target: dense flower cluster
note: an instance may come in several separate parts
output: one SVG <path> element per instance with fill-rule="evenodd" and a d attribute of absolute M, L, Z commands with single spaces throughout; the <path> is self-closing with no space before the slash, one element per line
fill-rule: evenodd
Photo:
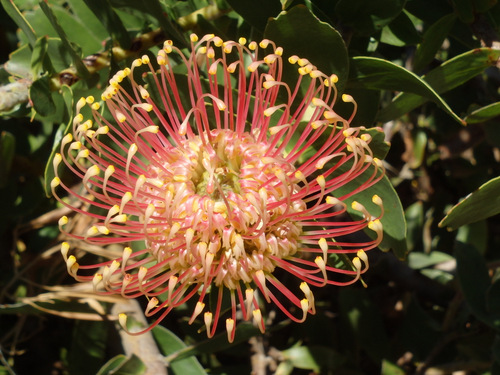
<path fill-rule="evenodd" d="M 376 247 L 382 239 L 382 200 L 376 195 L 372 199 L 381 208 L 374 215 L 355 201 L 351 207 L 360 214 L 358 220 L 347 216 L 344 200 L 375 184 L 383 174 L 381 162 L 372 156 L 369 133 L 350 127 L 350 119 L 341 118 L 333 109 L 337 96 L 335 75 L 327 76 L 305 59 L 293 56 L 286 61 L 282 58 L 283 50 L 272 42 L 224 41 L 212 34 L 199 38 L 192 35 L 190 52 L 186 54 L 167 40 L 153 63 L 146 55 L 134 61 L 131 68 L 118 71 L 102 95 L 107 111 L 92 97 L 82 98 L 78 103 L 72 129 L 62 140 L 61 150 L 54 158 L 55 177 L 51 183 L 54 196 L 63 204 L 92 219 L 94 224 L 80 235 L 66 229 L 69 218 L 60 219 L 61 230 L 67 233 L 69 240 L 61 245 L 69 273 L 78 281 L 92 281 L 97 292 L 120 294 L 127 298 L 148 297 L 146 316 L 158 315 L 154 326 L 174 308 L 192 299 L 197 299 L 190 323 L 202 316 L 209 337 L 213 336 L 223 315 L 222 302 L 224 294 L 228 295 L 231 307 L 225 322 L 229 341 L 234 339 L 236 319 L 252 320 L 264 332 L 265 322 L 261 309 L 263 300 L 273 303 L 294 321 L 302 321 L 316 309 L 310 286 L 343 285 L 354 283 L 369 266 L 365 251 Z M 96 245 L 123 244 L 122 257 L 91 265 L 80 265 L 74 255 L 70 255 L 71 238 Z M 278 267 L 301 280 L 300 291 L 291 290 L 277 278 Z M 291 85 L 283 79 L 283 66 L 288 63 L 297 67 L 296 81 Z M 369 227 L 375 234 L 373 240 L 352 240 L 348 236 Z M 73 186 L 63 182 L 61 163 L 82 182 Z M 331 263 L 331 254 L 347 254 L 348 264 L 337 268 Z M 337 196 L 337 189 L 354 181 L 358 182 L 348 195 Z M 216 294 L 217 304 L 210 309 L 206 306 L 208 293 Z M 143 243 L 143 250 L 132 251 L 131 244 Z M 356 104 L 350 96 L 344 94 L 342 100 L 353 103 L 355 115 Z M 71 205 L 71 196 L 83 205 Z M 70 199 L 62 198 L 61 192 L 68 194 Z"/>

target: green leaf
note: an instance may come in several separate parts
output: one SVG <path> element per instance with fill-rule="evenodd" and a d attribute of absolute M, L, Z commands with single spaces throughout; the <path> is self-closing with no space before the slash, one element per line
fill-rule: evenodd
<path fill-rule="evenodd" d="M 400 14 L 403 9 L 406 0 L 373 0 L 369 1 L 363 0 L 338 0 L 336 7 L 336 12 L 342 23 L 351 27 L 357 32 L 366 35 L 370 35 L 380 30 L 387 25 Z"/>
<path fill-rule="evenodd" d="M 161 326 L 156 326 L 152 332 L 157 342 L 159 347 L 164 355 L 169 355 L 177 351 L 185 349 L 187 346 L 182 340 L 169 330 Z M 207 374 L 195 356 L 185 357 L 185 358 L 172 361 L 169 365 L 170 370 L 175 374 L 180 375 L 186 374 L 199 375 L 205 375 Z"/>
<path fill-rule="evenodd" d="M 405 12 L 401 12 L 393 21 L 382 29 L 380 41 L 388 44 L 396 46 L 400 46 L 415 45 L 421 41 L 421 37 L 416 30 L 415 26 L 408 15 Z"/>
<path fill-rule="evenodd" d="M 16 145 L 16 141 L 14 135 L 6 131 L 2 131 L 0 134 L 0 188 L 4 188 L 7 184 L 10 171 L 15 152 Z"/>
<path fill-rule="evenodd" d="M 24 32 L 31 47 L 35 45 L 37 38 L 36 34 L 33 28 L 28 22 L 21 12 L 19 10 L 15 4 L 13 0 L 1 0 L 1 3 L 6 12 L 14 21 L 20 28 Z"/>
<path fill-rule="evenodd" d="M 380 90 L 350 87 L 348 82 L 344 92 L 352 96 L 356 101 L 358 108 L 357 113 L 349 125 L 353 127 L 366 126 L 370 126 L 375 123 L 375 121 L 379 108 L 381 94 Z M 352 103 L 346 103 L 339 99 L 335 104 L 335 111 L 344 118 L 349 118 L 353 110 L 353 106 Z M 378 157 L 382 159 L 384 157 Z"/>
<path fill-rule="evenodd" d="M 261 32 L 264 32 L 269 19 L 278 15 L 282 9 L 281 4 L 279 0 L 227 0 L 227 2 L 236 12 L 242 16 L 244 20 Z"/>
<path fill-rule="evenodd" d="M 83 54 L 86 55 L 92 54 L 102 50 L 102 42 L 110 36 L 100 22 L 88 8 L 82 0 L 72 0 L 65 6 L 51 3 L 50 7 L 61 28 L 63 29 L 71 43 L 81 48 Z M 41 8 L 40 7 L 30 8 L 25 12 L 26 19 L 32 24 L 33 28 L 37 30 L 38 34 L 51 37 L 59 37 L 58 33 Z M 85 33 L 80 32 L 84 29 Z"/>
<path fill-rule="evenodd" d="M 144 375 L 147 369 L 147 365 L 143 363 L 140 358 L 135 355 L 132 355 L 131 358 L 121 354 L 114 357 L 107 362 L 99 371 L 96 375 Z"/>
<path fill-rule="evenodd" d="M 500 116 L 500 101 L 499 101 L 480 108 L 475 110 L 468 115 L 464 119 L 468 124 L 472 124 L 485 122 L 494 118 Z"/>
<path fill-rule="evenodd" d="M 122 48 L 129 48 L 131 44 L 131 41 L 128 33 L 120 18 L 111 6 L 109 0 L 84 0 L 85 3 L 101 22 L 111 36 L 116 39 Z"/>
<path fill-rule="evenodd" d="M 370 147 L 374 157 L 380 159 L 384 159 L 389 151 L 390 147 L 390 143 L 385 141 L 385 134 L 382 128 L 378 127 L 363 129 L 360 132 L 360 136 L 363 134 L 368 134 L 371 136 Z"/>
<path fill-rule="evenodd" d="M 50 58 L 47 54 L 48 50 L 48 38 L 45 36 L 38 39 L 33 49 L 33 52 L 31 58 L 31 70 L 34 77 L 38 77 L 45 71 L 50 73 L 54 73 L 54 69 L 51 63 Z"/>
<path fill-rule="evenodd" d="M 455 259 L 451 255 L 438 251 L 433 251 L 428 254 L 420 252 L 414 252 L 409 254 L 408 259 L 408 265 L 413 269 L 421 269 L 434 266 L 441 263 L 451 261 Z"/>
<path fill-rule="evenodd" d="M 406 372 L 395 364 L 389 361 L 384 359 L 382 362 L 381 375 L 404 375 L 407 373 Z"/>
<path fill-rule="evenodd" d="M 60 38 L 63 45 L 66 50 L 70 55 L 73 63 L 78 73 L 82 78 L 86 79 L 89 77 L 89 73 L 82 60 L 78 52 L 74 48 L 72 44 L 68 38 L 65 32 L 60 25 L 55 15 L 51 9 L 45 1 L 40 1 L 40 6 L 43 11 Z"/>
<path fill-rule="evenodd" d="M 440 94 L 448 91 L 466 82 L 477 75 L 481 73 L 487 68 L 495 64 L 500 57 L 500 50 L 488 48 L 478 48 L 455 57 L 449 60 L 422 77 L 425 82 L 433 88 L 436 93 Z M 427 102 L 428 98 L 410 93 L 402 93 L 395 97 L 392 103 L 379 112 L 378 121 L 386 122 L 399 117 Z"/>
<path fill-rule="evenodd" d="M 470 194 L 463 200 L 452 208 L 439 224 L 440 227 L 449 227 L 452 231 L 463 225 L 479 221 L 481 220 L 500 213 L 500 177 L 495 177 L 481 186 L 475 191 Z"/>
<path fill-rule="evenodd" d="M 103 41 L 109 38 L 109 34 L 95 15 L 89 8 L 84 1 L 78 0 L 67 0 L 72 13 L 66 12 L 67 16 L 58 15 L 57 8 L 54 9 L 62 26 L 68 33 L 72 41 L 81 47 L 84 55 L 95 53 L 101 50 Z M 85 33 L 80 32 L 81 29 L 86 29 Z M 71 22 L 73 27 L 71 29 Z"/>
<path fill-rule="evenodd" d="M 34 108 L 37 113 L 43 117 L 47 116 L 55 112 L 56 108 L 54 101 L 52 100 L 50 86 L 50 75 L 45 75 L 33 82 L 30 88 L 29 93 L 30 98 L 32 102 Z"/>
<path fill-rule="evenodd" d="M 402 206 L 398 196 L 388 178 L 385 175 L 378 183 L 344 200 L 347 205 L 349 214 L 354 217 L 359 217 L 360 213 L 351 209 L 351 203 L 355 200 L 365 206 L 368 211 L 375 214 L 379 212 L 379 207 L 372 202 L 373 195 L 378 195 L 383 201 L 384 211 L 384 215 L 381 220 L 383 227 L 383 239 L 379 247 L 385 251 L 392 250 L 399 259 L 404 259 L 407 253 L 406 234 L 406 223 Z M 335 190 L 335 196 L 341 196 L 350 193 L 358 184 L 362 183 L 367 176 L 367 173 L 373 173 L 368 171 L 356 180 Z M 374 237 L 375 233 L 367 228 L 366 232 L 369 236 Z"/>
<path fill-rule="evenodd" d="M 185 348 L 177 350 L 166 357 L 165 361 L 169 364 L 179 360 L 200 354 L 206 354 L 221 351 L 234 346 L 239 343 L 247 341 L 250 337 L 260 335 L 259 329 L 248 323 L 239 323 L 236 327 L 235 339 L 234 339 L 233 343 L 229 343 L 227 339 L 227 333 L 225 332 L 216 335 L 211 339 L 200 341 L 195 344 L 187 346 Z M 273 328 L 279 328 L 277 326 Z"/>
<path fill-rule="evenodd" d="M 12 75 L 21 78 L 32 78 L 31 69 L 31 58 L 32 52 L 31 48 L 27 45 L 23 45 L 9 55 L 9 60 L 5 63 L 4 67 L 7 72 Z"/>
<path fill-rule="evenodd" d="M 284 55 L 285 59 L 293 55 L 297 55 L 302 58 L 306 58 L 321 71 L 328 75 L 333 73 L 337 75 L 339 79 L 337 85 L 340 90 L 344 87 L 348 74 L 349 64 L 346 46 L 339 32 L 328 24 L 320 21 L 316 16 L 312 14 L 308 8 L 302 5 L 297 5 L 288 11 L 282 13 L 276 18 L 269 21 L 265 31 L 265 37 L 275 42 L 284 49 Z M 285 63 L 285 67 L 290 66 Z"/>
<path fill-rule="evenodd" d="M 455 14 L 451 13 L 441 18 L 428 28 L 424 34 L 422 39 L 422 43 L 418 45 L 413 64 L 413 71 L 419 72 L 433 60 L 436 54 L 441 47 L 445 39 L 451 30 L 455 22 L 456 18 Z"/>
<path fill-rule="evenodd" d="M 371 57 L 359 56 L 351 58 L 351 70 L 349 86 L 354 87 L 361 87 L 373 89 L 382 89 L 394 91 L 400 91 L 418 94 L 417 98 L 423 97 L 435 101 L 447 112 L 459 122 L 463 123 L 459 116 L 455 114 L 447 104 L 429 84 L 424 80 L 408 70 L 387 60 Z M 422 99 L 424 103 L 427 99 Z M 379 122 L 381 116 L 379 113 Z"/>
<path fill-rule="evenodd" d="M 405 213 L 405 217 L 407 224 L 407 241 L 408 251 L 410 252 L 417 247 L 421 246 L 422 240 L 422 232 L 424 224 L 424 210 L 422 201 L 417 201 L 411 205 L 406 208 Z"/>
<path fill-rule="evenodd" d="M 179 27 L 175 26 L 169 17 L 165 17 L 165 12 L 159 0 L 151 0 L 144 2 L 135 2 L 138 6 L 141 11 L 149 14 L 155 18 L 160 26 L 168 37 L 168 39 L 172 40 L 180 45 L 187 45 L 183 34 L 179 31 Z"/>
<path fill-rule="evenodd" d="M 320 367 L 313 356 L 309 347 L 303 346 L 294 346 L 286 350 L 281 351 L 281 355 L 283 356 L 284 360 L 288 360 L 292 363 L 294 367 L 307 370 L 311 370 L 317 373 L 321 372 L 320 371 Z"/>
<path fill-rule="evenodd" d="M 464 225 L 458 228 L 456 240 L 461 242 L 473 245 L 480 254 L 485 254 L 488 248 L 488 242 L 489 238 L 488 233 L 488 225 L 487 220 L 483 220 Z"/>

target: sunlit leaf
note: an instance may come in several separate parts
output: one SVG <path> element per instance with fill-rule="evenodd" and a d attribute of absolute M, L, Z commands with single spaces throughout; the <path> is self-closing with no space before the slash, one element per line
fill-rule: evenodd
<path fill-rule="evenodd" d="M 369 212 L 378 213 L 381 209 L 372 202 L 373 195 L 377 195 L 382 199 L 384 208 L 384 215 L 381 220 L 383 226 L 384 234 L 383 239 L 379 246 L 383 250 L 387 251 L 391 249 L 398 258 L 404 259 L 407 253 L 406 234 L 406 223 L 402 206 L 398 196 L 388 178 L 385 175 L 378 183 L 356 194 L 355 197 L 351 197 L 344 200 L 347 205 L 349 213 L 354 217 L 359 217 L 360 213 L 351 208 L 351 203 L 355 200 L 365 206 Z M 353 184 L 348 184 L 343 186 L 335 191 L 336 196 L 347 194 L 354 188 Z M 372 237 L 376 234 L 367 228 L 366 233 Z M 354 181 L 354 185 L 360 181 L 365 181 L 361 175 L 358 182 Z"/>
<path fill-rule="evenodd" d="M 487 68 L 495 64 L 500 57 L 500 50 L 488 48 L 478 48 L 455 57 L 445 62 L 422 77 L 425 82 L 432 87 L 435 92 L 439 94 L 446 92 L 466 82 L 477 75 L 481 73 Z M 403 93 L 395 97 L 392 103 L 379 112 L 378 121 L 385 122 L 397 118 L 414 109 L 428 101 L 428 98 L 410 93 Z"/>
<path fill-rule="evenodd" d="M 76 51 L 74 46 L 72 45 L 65 32 L 60 25 L 55 15 L 50 7 L 44 2 L 40 2 L 40 6 L 49 20 L 56 31 L 64 47 L 69 53 L 72 59 L 72 61 L 78 73 L 82 78 L 86 79 L 89 75 L 88 71 L 83 62 L 79 53 L 81 51 Z"/>
<path fill-rule="evenodd" d="M 459 122 L 463 121 L 452 110 L 446 102 L 438 94 L 430 84 L 410 71 L 398 65 L 386 60 L 378 58 L 361 56 L 352 58 L 352 66 L 349 83 L 350 87 L 362 87 L 374 89 L 382 89 L 396 91 L 403 91 L 406 93 L 414 93 L 419 95 L 416 97 L 423 97 L 435 101 L 447 112 Z M 382 115 L 379 113 L 379 120 Z M 424 103 L 427 100 L 422 99 Z M 387 108 L 381 111 L 387 111 Z"/>
<path fill-rule="evenodd" d="M 309 347 L 305 346 L 294 346 L 290 348 L 282 351 L 281 353 L 284 359 L 290 361 L 294 367 L 302 369 L 311 370 L 315 372 L 320 372 L 320 367 L 313 356 Z"/>
<path fill-rule="evenodd" d="M 153 329 L 153 334 L 163 354 L 168 355 L 180 350 L 184 349 L 188 346 L 171 331 L 161 326 L 158 326 Z M 181 375 L 185 374 L 200 375 L 206 375 L 206 373 L 195 356 L 187 357 L 182 359 L 176 360 L 168 364 L 170 369 L 174 374 Z"/>
<path fill-rule="evenodd" d="M 420 42 L 421 38 L 415 27 L 415 26 L 411 20 L 405 12 L 401 12 L 396 18 L 382 29 L 381 37 L 380 41 L 384 43 L 390 44 L 395 46 L 399 46 L 414 45 Z"/>
<path fill-rule="evenodd" d="M 123 48 L 129 48 L 131 43 L 130 38 L 126 29 L 124 25 L 119 17 L 115 11 L 111 6 L 109 0 L 83 0 L 88 7 L 95 15 L 100 21 L 104 27 L 113 38 L 116 39 Z"/>
<path fill-rule="evenodd" d="M 123 355 L 118 355 L 107 362 L 99 371 L 96 375 L 143 375 L 147 369 L 147 365 L 142 362 L 141 359 L 134 355 L 130 357 Z"/>
<path fill-rule="evenodd" d="M 314 15 L 310 11 L 306 6 L 298 5 L 287 11 L 282 13 L 277 17 L 269 21 L 265 31 L 265 37 L 275 42 L 284 49 L 284 58 L 287 59 L 292 55 L 296 55 L 302 58 L 306 58 L 313 63 L 316 67 L 327 75 L 336 74 L 339 79 L 338 86 L 341 90 L 345 84 L 347 77 L 349 63 L 345 44 L 339 32 L 327 23 L 322 22 Z"/>
<path fill-rule="evenodd" d="M 465 117 L 465 121 L 469 124 L 481 123 L 492 119 L 496 117 L 500 116 L 500 102 L 496 102 L 480 108 L 475 110 Z"/>
<path fill-rule="evenodd" d="M 438 225 L 442 227 L 448 227 L 453 230 L 463 225 L 481 220 L 500 213 L 500 177 L 496 177 L 481 186 L 452 208 L 445 217 Z"/>
<path fill-rule="evenodd" d="M 405 371 L 399 367 L 395 364 L 387 360 L 382 361 L 381 375 L 405 375 Z"/>

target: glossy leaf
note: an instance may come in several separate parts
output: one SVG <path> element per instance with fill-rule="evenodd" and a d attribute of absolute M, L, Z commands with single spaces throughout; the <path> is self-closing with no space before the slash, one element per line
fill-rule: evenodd
<path fill-rule="evenodd" d="M 406 223 L 402 206 L 398 196 L 388 178 L 385 175 L 379 182 L 372 186 L 359 192 L 353 197 L 349 197 L 354 190 L 361 186 L 362 183 L 367 180 L 373 170 L 368 170 L 356 179 L 338 188 L 333 192 L 334 196 L 344 201 L 347 205 L 348 212 L 354 217 L 359 217 L 360 213 L 351 208 L 351 204 L 355 200 L 362 204 L 371 212 L 377 215 L 381 209 L 372 202 L 373 195 L 377 195 L 383 200 L 384 210 L 384 215 L 381 220 L 384 230 L 384 237 L 379 247 L 385 251 L 392 250 L 398 258 L 404 259 L 407 253 L 406 236 Z M 364 129 L 361 133 L 368 133 L 373 138 L 369 145 L 375 157 L 383 159 L 389 150 L 389 146 L 385 141 L 384 133 L 378 128 Z M 347 163 L 341 166 L 335 171 L 335 175 L 339 175 L 346 172 L 351 166 Z M 300 157 L 299 164 L 308 158 L 309 154 L 306 152 Z M 375 233 L 367 228 L 366 232 L 370 237 Z M 317 144 L 321 144 L 321 139 L 320 137 Z M 312 147 L 311 152 L 315 152 Z"/>
<path fill-rule="evenodd" d="M 227 333 L 223 332 L 216 335 L 211 339 L 202 340 L 197 343 L 175 351 L 167 356 L 166 356 L 165 361 L 169 363 L 200 354 L 205 354 L 212 353 L 224 350 L 242 342 L 246 341 L 251 337 L 260 335 L 259 329 L 248 323 L 239 323 L 236 327 L 235 339 L 232 344 L 227 341 Z"/>
<path fill-rule="evenodd" d="M 402 206 L 398 196 L 388 178 L 385 175 L 377 184 L 355 195 L 355 197 L 351 197 L 344 200 L 347 205 L 349 213 L 354 217 L 359 217 L 360 213 L 351 209 L 351 203 L 355 200 L 364 205 L 369 212 L 377 213 L 381 210 L 372 202 L 373 195 L 378 195 L 383 201 L 384 211 L 384 215 L 381 221 L 383 225 L 384 236 L 379 248 L 385 251 L 392 250 L 397 257 L 401 259 L 405 258 L 407 253 L 406 234 L 406 223 Z M 359 184 L 359 181 L 364 181 L 362 175 L 359 180 L 341 187 L 334 192 L 336 196 L 346 195 L 354 189 L 355 184 Z M 370 237 L 374 236 L 374 232 L 368 229 L 365 231 Z"/>
<path fill-rule="evenodd" d="M 438 251 L 433 251 L 428 254 L 420 252 L 414 252 L 409 254 L 408 259 L 408 265 L 413 269 L 421 269 L 434 266 L 444 262 L 450 261 L 454 259 L 451 255 Z"/>
<path fill-rule="evenodd" d="M 100 21 L 104 27 L 113 38 L 116 39 L 123 48 L 129 48 L 131 43 L 130 38 L 126 29 L 120 18 L 110 4 L 109 0 L 83 0 L 88 7 L 95 15 Z"/>
<path fill-rule="evenodd" d="M 320 366 L 316 361 L 310 350 L 307 346 L 302 346 L 298 345 L 290 348 L 286 350 L 281 351 L 281 354 L 285 360 L 290 361 L 296 369 L 297 368 L 311 370 L 315 372 L 320 372 Z"/>
<path fill-rule="evenodd" d="M 99 371 L 96 375 L 143 375 L 147 369 L 147 365 L 142 362 L 137 356 L 133 355 L 131 357 L 127 357 L 124 355 L 118 355 L 107 362 Z"/>
<path fill-rule="evenodd" d="M 156 326 L 152 331 L 155 338 L 158 343 L 159 347 L 164 355 L 169 355 L 177 351 L 185 349 L 187 346 L 183 341 L 172 332 L 164 327 L 160 326 Z M 195 356 L 192 356 L 173 361 L 168 364 L 171 371 L 177 375 L 189 374 L 196 375 L 206 375 L 205 371 Z"/>
<path fill-rule="evenodd" d="M 50 61 L 50 57 L 46 55 L 48 51 L 48 37 L 43 37 L 38 39 L 33 50 L 31 61 L 31 70 L 34 77 L 38 77 L 46 71 L 50 73 L 54 73 L 54 69 Z"/>
<path fill-rule="evenodd" d="M 456 240 L 464 243 L 473 245 L 480 254 L 484 255 L 488 249 L 488 225 L 487 220 L 480 220 L 470 224 L 466 224 L 458 228 L 456 235 Z"/>
<path fill-rule="evenodd" d="M 40 6 L 49 20 L 53 27 L 56 31 L 65 49 L 70 55 L 73 63 L 78 73 L 81 77 L 86 79 L 89 75 L 88 71 L 83 62 L 79 54 L 71 43 L 67 36 L 65 32 L 60 25 L 55 15 L 50 7 L 46 3 L 42 1 L 40 2 Z"/>
<path fill-rule="evenodd" d="M 51 4 L 52 11 L 60 26 L 64 31 L 71 44 L 79 47 L 84 55 L 87 55 L 98 52 L 103 48 L 102 43 L 108 36 L 108 34 L 99 21 L 88 8 L 82 0 L 73 0 L 68 2 L 69 8 L 61 6 L 57 4 Z M 52 37 L 59 37 L 58 33 L 41 8 L 36 8 L 25 12 L 26 19 L 30 22 L 40 35 Z M 84 33 L 80 32 L 83 28 L 87 31 Z"/>
<path fill-rule="evenodd" d="M 481 73 L 487 68 L 495 64 L 500 57 L 500 50 L 496 50 L 489 48 L 480 48 L 464 53 L 445 62 L 422 77 L 424 81 L 434 89 L 436 93 L 440 94 L 448 91 L 466 82 L 477 75 Z M 386 122 L 399 117 L 423 104 L 428 101 L 428 98 L 409 93 L 402 93 L 395 97 L 392 103 L 379 112 L 378 120 L 382 122 Z"/>
<path fill-rule="evenodd" d="M 475 110 L 468 115 L 464 119 L 468 124 L 472 124 L 485 122 L 494 118 L 500 116 L 500 102 L 496 102 L 480 108 Z"/>
<path fill-rule="evenodd" d="M 352 66 L 349 84 L 352 87 L 361 87 L 373 89 L 382 89 L 396 91 L 401 91 L 418 94 L 418 97 L 424 97 L 432 100 L 438 103 L 447 112 L 458 121 L 462 121 L 452 110 L 448 105 L 427 82 L 408 70 L 387 60 L 370 57 L 360 56 L 352 58 Z"/>
<path fill-rule="evenodd" d="M 433 60 L 436 54 L 441 47 L 445 39 L 448 35 L 455 22 L 456 18 L 456 14 L 450 14 L 441 18 L 428 28 L 424 34 L 422 39 L 422 43 L 419 44 L 415 53 L 413 65 L 413 71 L 419 72 Z"/>
<path fill-rule="evenodd" d="M 417 247 L 421 246 L 422 240 L 422 231 L 424 223 L 424 210 L 423 205 L 421 201 L 417 201 L 405 209 L 405 217 L 407 224 L 407 241 L 408 251 L 410 252 Z"/>
<path fill-rule="evenodd" d="M 57 15 L 62 27 L 71 35 L 71 40 L 78 44 L 81 48 L 84 55 L 87 55 L 98 52 L 102 49 L 104 41 L 109 38 L 109 34 L 95 15 L 89 8 L 84 1 L 78 0 L 69 0 L 68 3 L 72 12 L 66 12 L 65 18 L 56 11 L 56 15 Z M 80 27 L 76 25 L 81 25 L 87 32 L 83 35 L 77 32 L 71 32 L 80 30 Z"/>
<path fill-rule="evenodd" d="M 439 224 L 440 227 L 448 227 L 453 230 L 463 225 L 478 221 L 500 213 L 500 177 L 496 177 L 481 186 L 452 208 L 445 217 Z"/>
<path fill-rule="evenodd" d="M 393 363 L 388 361 L 389 360 L 385 360 L 382 362 L 381 375 L 405 375 L 405 371 Z"/>
<path fill-rule="evenodd" d="M 264 32 L 269 19 L 278 15 L 282 9 L 281 4 L 279 0 L 227 0 L 228 4 L 238 13 L 242 16 L 244 20 L 261 32 Z"/>
<path fill-rule="evenodd" d="M 328 75 L 332 74 L 336 74 L 339 79 L 338 86 L 341 90 L 347 79 L 349 63 L 345 44 L 340 34 L 332 27 L 328 24 L 320 21 L 306 6 L 298 5 L 287 11 L 282 13 L 276 18 L 269 21 L 265 31 L 265 37 L 271 39 L 284 49 L 284 58 L 286 59 L 293 55 L 309 59 L 320 70 Z M 300 29 L 297 25 L 301 25 Z"/>

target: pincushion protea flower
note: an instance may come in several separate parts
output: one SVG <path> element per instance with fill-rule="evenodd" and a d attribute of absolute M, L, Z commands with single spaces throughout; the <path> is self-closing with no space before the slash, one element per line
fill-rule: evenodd
<path fill-rule="evenodd" d="M 225 42 L 211 34 L 199 39 L 192 34 L 190 51 L 187 55 L 167 40 L 153 64 L 147 56 L 134 61 L 131 67 L 117 72 L 102 95 L 110 116 L 90 97 L 79 99 L 72 129 L 62 140 L 61 152 L 54 157 L 55 177 L 51 183 L 53 195 L 65 206 L 73 206 L 58 196 L 61 190 L 83 203 L 83 208 L 73 207 L 75 213 L 93 218 L 94 224 L 82 235 L 67 233 L 69 237 L 97 245 L 124 244 L 122 257 L 92 265 L 80 265 L 70 252 L 70 242 L 62 243 L 62 252 L 69 272 L 77 281 L 91 281 L 98 292 L 120 294 L 127 298 L 148 297 L 146 316 L 160 315 L 150 328 L 162 320 L 173 308 L 193 299 L 197 300 L 189 323 L 202 314 L 208 336 L 213 336 L 221 318 L 223 294 L 229 295 L 231 307 L 225 322 L 229 341 L 234 340 L 236 319 L 252 320 L 264 332 L 265 324 L 260 308 L 263 300 L 276 305 L 292 320 L 300 322 L 316 310 L 310 286 L 345 285 L 355 282 L 369 266 L 365 251 L 376 247 L 382 239 L 382 200 L 375 195 L 372 200 L 381 208 L 375 217 L 356 201 L 351 206 L 360 213 L 360 219 L 339 220 L 347 210 L 344 200 L 373 185 L 383 174 L 380 161 L 373 157 L 369 135 L 349 126 L 357 108 L 354 100 L 346 94 L 341 99 L 353 103 L 354 109 L 350 119 L 341 118 L 332 108 L 337 98 L 336 75 L 327 76 L 305 59 L 293 55 L 288 61 L 297 67 L 296 84 L 290 86 L 282 80 L 283 68 L 282 49 L 269 40 L 248 43 L 243 39 Z M 277 278 L 277 267 L 301 280 L 300 290 L 291 290 Z M 83 182 L 74 186 L 63 183 L 58 172 L 61 162 Z M 376 233 L 373 240 L 351 241 L 345 239 L 367 227 Z M 356 179 L 363 179 L 348 195 L 336 196 L 336 190 Z M 332 254 L 346 254 L 347 267 L 334 267 L 329 259 Z M 208 293 L 215 293 L 217 302 L 210 310 L 206 304 Z M 132 251 L 129 243 L 143 241 L 143 250 Z M 64 233 L 68 218 L 62 217 L 59 225 Z M 185 70 L 182 75 L 174 73 L 180 66 Z M 89 112 L 89 120 L 81 113 Z M 125 314 L 119 318 L 125 324 Z"/>

